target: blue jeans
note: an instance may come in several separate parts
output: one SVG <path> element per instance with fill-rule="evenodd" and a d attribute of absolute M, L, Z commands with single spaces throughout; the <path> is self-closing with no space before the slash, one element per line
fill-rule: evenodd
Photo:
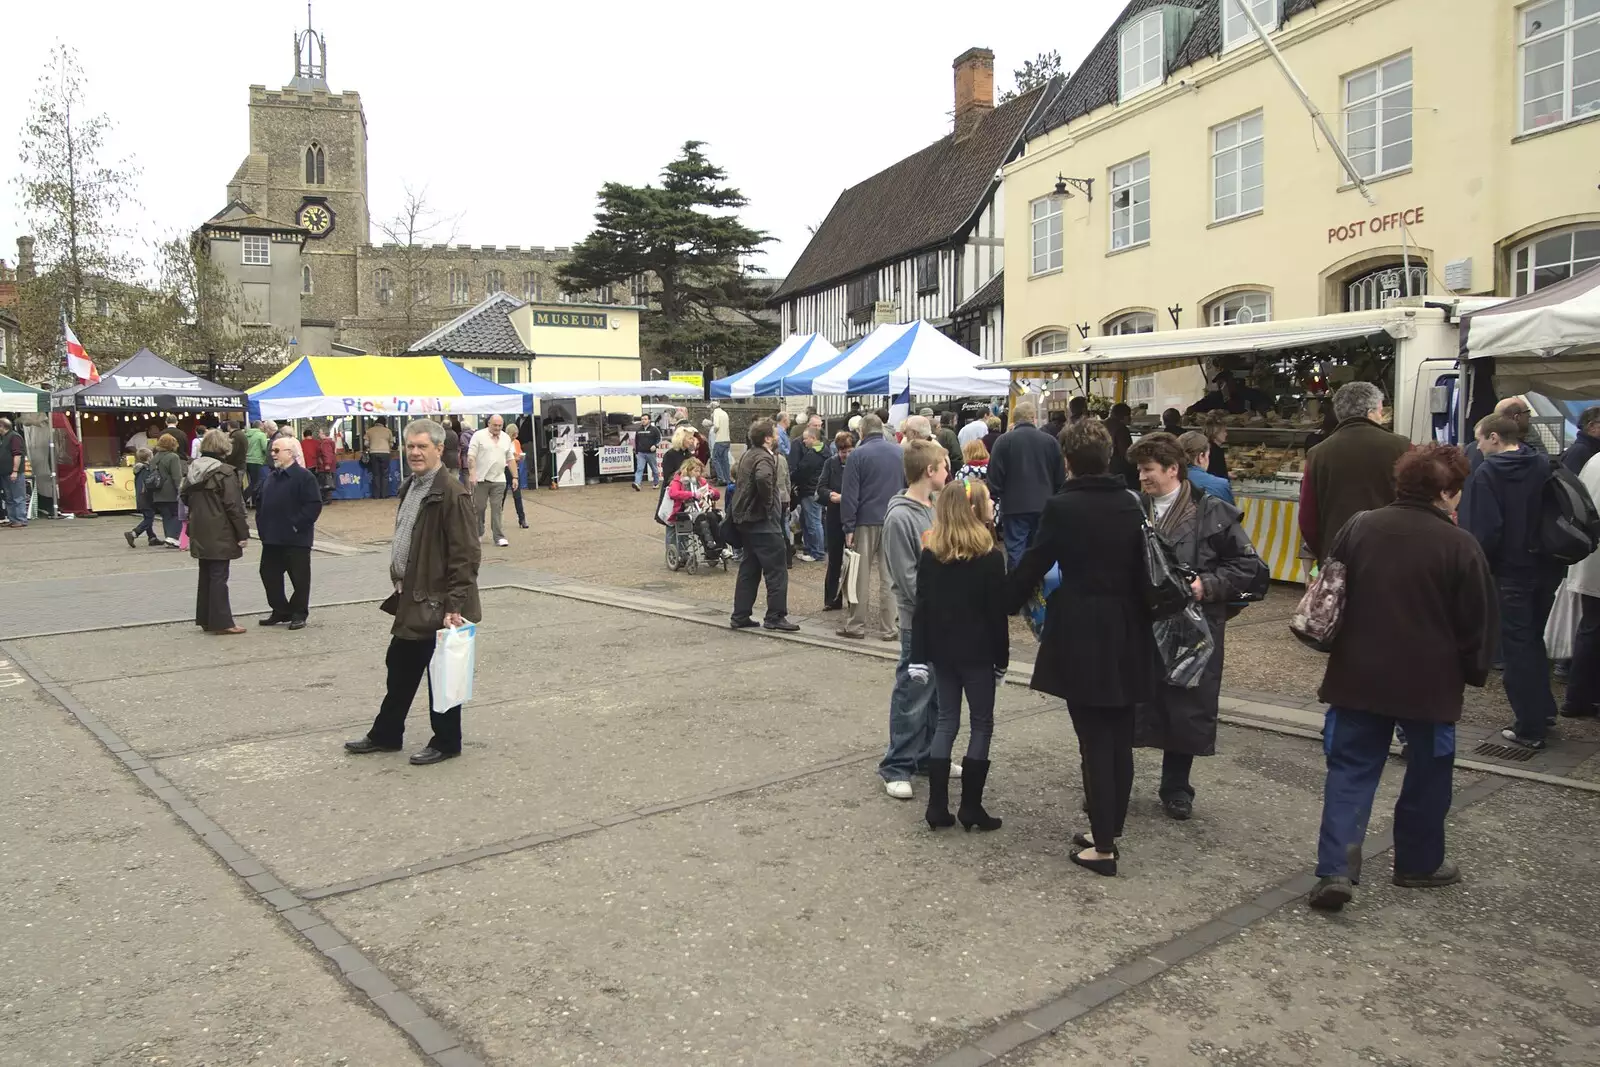
<path fill-rule="evenodd" d="M 1316 873 L 1320 876 L 1350 876 L 1351 851 L 1358 851 L 1364 839 L 1374 799 L 1396 727 L 1402 725 L 1410 744 L 1410 753 L 1394 815 L 1394 870 L 1403 874 L 1432 874 L 1445 860 L 1445 818 L 1451 806 L 1456 734 L 1455 725 L 1383 716 L 1364 711 L 1332 707 L 1325 714 L 1324 745 L 1327 769 Z"/>
<path fill-rule="evenodd" d="M 1036 533 L 1040 519 L 1040 513 L 1030 513 L 1018 515 L 1003 514 L 1001 522 L 1006 551 L 1008 570 L 1015 568 Z"/>
<path fill-rule="evenodd" d="M 651 452 L 635 452 L 635 461 L 634 484 L 639 485 L 644 479 L 644 474 L 649 471 L 653 483 L 660 483 L 661 475 L 658 458 L 652 450 Z"/>
<path fill-rule="evenodd" d="M 713 472 L 717 480 L 725 485 L 730 481 L 731 476 L 730 453 L 731 444 L 727 442 L 722 442 L 713 445 L 711 459 Z"/>
<path fill-rule="evenodd" d="M 805 554 L 815 559 L 822 559 L 826 556 L 822 519 L 822 507 L 816 497 L 812 495 L 801 498 L 799 502 L 802 515 L 803 546 Z"/>
<path fill-rule="evenodd" d="M 28 496 L 25 475 L 19 472 L 15 475 L 5 474 L 5 488 L 4 511 L 6 516 L 14 525 L 26 525 L 28 520 Z"/>
<path fill-rule="evenodd" d="M 889 744 L 877 771 L 884 781 L 908 781 L 929 760 L 938 714 L 936 688 L 933 679 L 920 683 L 912 680 L 907 671 L 910 660 L 912 629 L 908 612 L 900 632 L 901 654 L 896 668 L 889 709 Z"/>
<path fill-rule="evenodd" d="M 1559 572 L 1529 577 L 1500 577 L 1496 579 L 1499 597 L 1502 654 L 1504 659 L 1504 686 L 1515 717 L 1515 731 L 1523 738 L 1544 739 L 1548 731 L 1548 721 L 1556 717 L 1557 710 L 1549 679 L 1549 668 L 1543 636 L 1560 578 Z"/>

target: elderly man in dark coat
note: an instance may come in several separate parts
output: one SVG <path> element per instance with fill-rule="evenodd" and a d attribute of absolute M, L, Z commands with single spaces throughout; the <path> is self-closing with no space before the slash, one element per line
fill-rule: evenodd
<path fill-rule="evenodd" d="M 387 692 L 368 735 L 345 743 L 346 751 L 356 755 L 401 750 L 408 711 L 433 656 L 438 630 L 482 619 L 477 579 L 481 555 L 477 518 L 471 495 L 459 480 L 443 473 L 444 427 L 433 420 L 417 419 L 407 425 L 403 444 L 410 475 L 400 489 L 395 530 L 391 543 L 390 575 L 394 590 L 381 609 L 395 617 L 387 657 Z M 433 707 L 430 687 L 430 717 L 433 733 L 429 745 L 410 757 L 415 765 L 434 764 L 461 754 L 461 705 L 440 711 Z"/>
<path fill-rule="evenodd" d="M 280 438 L 270 442 L 270 469 L 260 483 L 257 508 L 257 535 L 262 547 L 259 570 L 270 612 L 257 621 L 261 627 L 287 623 L 290 630 L 304 629 L 308 617 L 311 575 L 311 550 L 314 538 L 314 526 L 322 508 L 321 490 L 315 474 L 296 462 L 292 440 Z M 284 578 L 288 576 L 293 596 L 285 597 Z M 312 448 L 319 447 L 313 439 L 306 442 Z"/>
<path fill-rule="evenodd" d="M 1325 560 L 1334 537 L 1355 513 L 1384 507 L 1395 499 L 1394 472 L 1396 461 L 1412 447 L 1409 439 L 1382 428 L 1383 394 L 1376 385 L 1364 382 L 1352 382 L 1341 387 L 1333 396 L 1333 408 L 1339 424 L 1327 439 L 1310 450 L 1301 484 L 1299 523 L 1304 541 L 1318 560 Z"/>

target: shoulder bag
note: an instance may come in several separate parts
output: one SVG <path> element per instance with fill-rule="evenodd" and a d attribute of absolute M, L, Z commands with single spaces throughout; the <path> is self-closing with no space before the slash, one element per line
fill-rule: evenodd
<path fill-rule="evenodd" d="M 1142 499 L 1130 490 L 1139 505 L 1142 525 L 1142 549 L 1146 573 L 1141 589 L 1145 603 L 1153 618 L 1162 618 L 1182 612 L 1194 599 L 1191 583 L 1194 575 L 1180 563 L 1173 546 L 1151 523 L 1145 514 Z"/>
<path fill-rule="evenodd" d="M 1348 542 L 1349 533 L 1355 529 L 1364 513 L 1358 513 L 1338 536 L 1328 558 L 1306 590 L 1289 622 L 1291 631 L 1302 643 L 1319 652 L 1330 652 L 1341 626 L 1346 605 L 1348 573 L 1345 565 L 1336 558 Z"/>

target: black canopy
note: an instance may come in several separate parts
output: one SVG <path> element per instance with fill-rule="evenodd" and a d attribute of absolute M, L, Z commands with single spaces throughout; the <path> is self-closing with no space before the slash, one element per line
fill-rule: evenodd
<path fill-rule="evenodd" d="M 148 349 L 142 350 L 101 377 L 99 382 L 55 392 L 55 406 L 88 410 L 131 410 L 210 411 L 220 409 L 244 409 L 248 400 L 245 392 L 213 383 L 163 360 Z"/>

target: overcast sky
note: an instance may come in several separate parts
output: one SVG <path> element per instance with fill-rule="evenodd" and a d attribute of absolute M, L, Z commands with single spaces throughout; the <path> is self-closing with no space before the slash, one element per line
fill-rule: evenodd
<path fill-rule="evenodd" d="M 598 188 L 604 181 L 651 182 L 685 139 L 697 139 L 750 200 L 745 219 L 775 236 L 764 265 L 775 275 L 788 270 L 841 191 L 945 134 L 950 126 L 953 58 L 971 46 L 996 52 L 996 91 L 1009 87 L 1012 70 L 1041 50 L 1058 49 L 1070 70 L 1120 11 L 1124 0 L 1064 0 L 1060 3 L 826 0 L 797 4 L 681 0 L 665 3 L 454 5 L 410 0 L 317 0 L 314 21 L 327 38 L 330 87 L 360 92 L 368 121 L 370 211 L 374 222 L 394 215 L 406 184 L 424 189 L 438 210 L 459 215 L 459 243 L 569 246 L 589 232 Z M 5 17 L 5 57 L 0 69 L 0 177 L 15 175 L 20 127 L 49 50 L 58 39 L 76 48 L 87 77 L 90 109 L 107 113 L 116 125 L 110 156 L 131 156 L 140 167 L 139 209 L 124 220 L 145 239 L 188 231 L 224 206 L 226 184 L 248 150 L 248 85 L 281 88 L 293 75 L 292 34 L 306 23 L 305 4 L 279 0 L 232 3 L 191 0 L 79 0 L 70 4 L 12 4 Z M 0 211 L 0 257 L 14 262 L 16 235 L 28 232 L 13 183 L 6 181 Z"/>

